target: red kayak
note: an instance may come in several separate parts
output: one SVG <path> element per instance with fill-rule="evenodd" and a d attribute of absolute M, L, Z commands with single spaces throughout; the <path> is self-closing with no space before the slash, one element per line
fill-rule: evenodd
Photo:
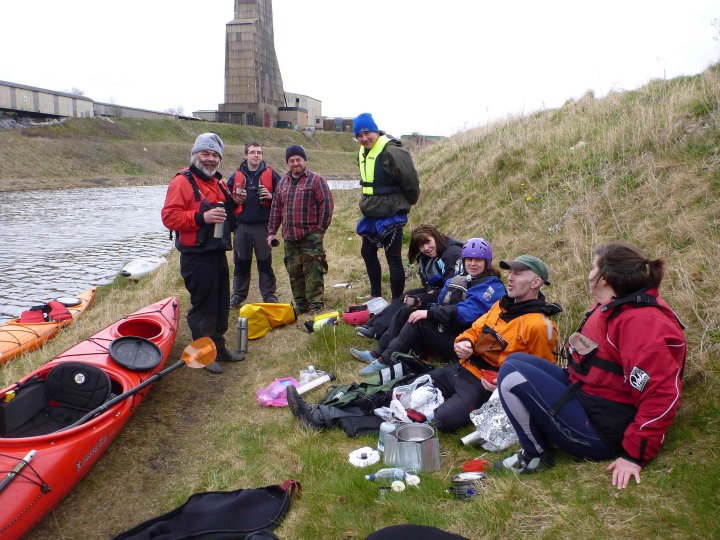
<path fill-rule="evenodd" d="M 179 320 L 179 300 L 171 297 L 139 310 L 74 346 L 32 372 L 14 385 L 0 391 L 0 538 L 18 538 L 33 528 L 43 516 L 58 504 L 90 470 L 114 439 L 141 402 L 147 389 L 113 404 L 108 401 L 134 388 L 161 370 L 175 341 Z M 108 409 L 88 419 L 98 409 L 102 410 L 103 403 L 108 403 Z"/>

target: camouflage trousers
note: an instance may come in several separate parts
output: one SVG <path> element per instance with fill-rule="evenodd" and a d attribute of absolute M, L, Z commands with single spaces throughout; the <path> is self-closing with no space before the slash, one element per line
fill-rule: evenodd
<path fill-rule="evenodd" d="M 323 308 L 324 277 L 328 269 L 323 243 L 324 233 L 312 233 L 297 241 L 284 241 L 285 256 L 284 261 L 288 273 L 295 306 L 300 312 L 309 309 L 319 309 Z"/>

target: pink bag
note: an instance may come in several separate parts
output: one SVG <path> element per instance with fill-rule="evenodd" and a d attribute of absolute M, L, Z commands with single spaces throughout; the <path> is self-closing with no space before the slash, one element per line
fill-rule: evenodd
<path fill-rule="evenodd" d="M 283 407 L 288 405 L 286 392 L 289 385 L 298 386 L 298 382 L 292 377 L 275 379 L 271 384 L 266 387 L 262 388 L 256 392 L 258 403 L 263 406 L 268 406 Z"/>

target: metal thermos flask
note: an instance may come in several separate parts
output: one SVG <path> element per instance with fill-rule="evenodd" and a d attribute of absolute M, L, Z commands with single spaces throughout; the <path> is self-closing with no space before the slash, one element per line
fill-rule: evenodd
<path fill-rule="evenodd" d="M 222 238 L 223 236 L 224 226 L 224 222 L 219 222 L 221 223 L 216 223 L 214 227 L 214 238 Z M 219 208 L 223 208 L 224 210 L 224 203 L 220 202 L 219 202 L 216 207 Z"/>
<path fill-rule="evenodd" d="M 237 353 L 239 354 L 246 355 L 248 351 L 248 319 L 245 317 L 239 317 L 237 323 Z"/>

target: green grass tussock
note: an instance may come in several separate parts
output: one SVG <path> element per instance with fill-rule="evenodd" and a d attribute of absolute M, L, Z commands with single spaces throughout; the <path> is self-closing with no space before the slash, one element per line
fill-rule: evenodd
<path fill-rule="evenodd" d="M 279 538 L 361 539 L 382 526 L 406 522 L 434 525 L 470 538 L 711 538 L 720 536 L 720 472 L 718 468 L 720 311 L 719 307 L 720 227 L 717 209 L 720 176 L 720 67 L 714 66 L 697 76 L 652 82 L 638 90 L 596 98 L 590 93 L 561 107 L 464 132 L 415 155 L 423 194 L 411 214 L 411 226 L 430 222 L 459 240 L 478 235 L 491 240 L 498 260 L 529 252 L 545 258 L 552 274 L 545 294 L 565 309 L 556 319 L 563 338 L 573 331 L 590 303 L 586 277 L 594 245 L 619 238 L 643 247 L 650 257 L 664 257 L 667 265 L 663 293 L 686 325 L 689 348 L 682 406 L 660 454 L 642 473 L 642 483 L 620 491 L 611 486 L 605 463 L 582 462 L 560 453 L 555 469 L 523 478 L 499 472 L 487 477 L 478 496 L 459 502 L 445 491 L 464 461 L 483 455 L 492 461 L 501 456 L 463 447 L 458 439 L 471 429 L 441 436 L 442 469 L 434 474 L 422 474 L 420 488 L 383 494 L 346 460 L 350 450 L 377 443 L 375 436 L 350 439 L 337 429 L 320 434 L 301 430 L 287 409 L 260 408 L 254 392 L 279 377 L 294 376 L 309 364 L 336 373 L 340 384 L 355 380 L 361 364 L 351 359 L 347 348 L 372 346 L 345 324 L 309 336 L 298 328 L 305 318 L 251 343 L 248 358 L 216 377 L 202 370 L 179 370 L 155 385 L 132 420 L 89 475 L 29 537 L 34 538 L 106 538 L 180 504 L 194 492 L 265 486 L 293 478 L 303 483 L 303 493 L 277 531 Z M 58 152 L 55 164 L 70 175 L 108 167 L 120 176 L 122 168 L 165 177 L 185 162 L 193 135 L 211 128 L 221 132 L 235 158 L 247 137 L 266 143 L 276 163 L 285 144 L 304 141 L 315 171 L 352 174 L 355 148 L 347 135 L 301 133 L 193 123 L 150 123 L 130 121 L 70 122 L 24 135 L 0 133 L 0 142 L 13 149 L 1 175 L 16 169 L 24 160 L 11 161 L 30 144 L 38 152 Z M 1 368 L 3 382 L 13 382 L 39 364 L 123 315 L 168 295 L 179 295 L 184 317 L 172 357 L 177 357 L 191 339 L 184 319 L 190 301 L 179 276 L 177 252 L 165 267 L 138 284 L 122 282 L 101 289 L 92 308 L 66 331 L 39 350 Z M 326 281 L 327 309 L 342 309 L 369 294 L 355 228 L 358 216 L 358 190 L 335 192 L 336 213 L 325 239 L 330 269 Z M 280 250 L 274 251 L 281 300 L 289 300 L 290 292 Z M 350 281 L 353 289 L 333 288 L 331 284 Z M 308 395 L 310 403 L 320 398 L 323 389 Z M 237 337 L 231 316 L 229 343 Z M 255 283 L 249 300 L 260 301 Z M 75 162 L 84 156 L 93 163 L 80 166 Z M 88 149 L 104 154 L 94 159 Z"/>

